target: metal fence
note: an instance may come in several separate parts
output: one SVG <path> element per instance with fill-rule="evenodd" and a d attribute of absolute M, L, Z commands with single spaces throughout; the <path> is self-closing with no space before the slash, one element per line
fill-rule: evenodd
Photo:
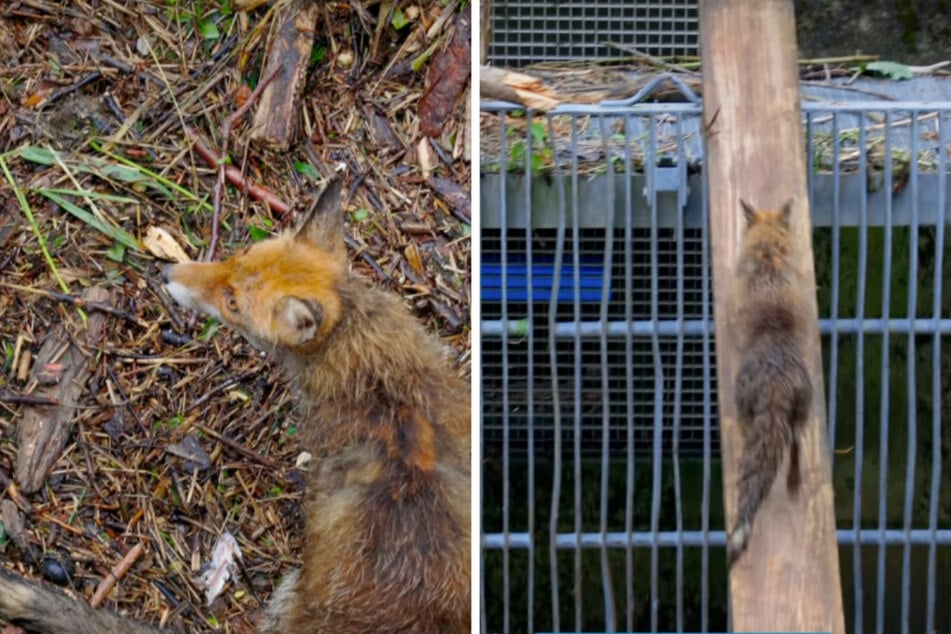
<path fill-rule="evenodd" d="M 687 93 L 685 103 L 640 103 L 564 106 L 542 116 L 503 103 L 482 103 L 482 236 L 483 630 L 488 631 L 723 631 L 729 625 L 718 439 L 710 257 L 699 100 Z M 893 102 L 805 103 L 803 112 L 843 595 L 850 632 L 951 632 L 951 430 L 944 421 L 951 402 L 951 356 L 945 352 L 951 327 L 950 258 L 946 258 L 945 226 L 949 217 L 948 161 L 951 103 Z"/>
<path fill-rule="evenodd" d="M 617 57 L 627 55 L 623 50 L 608 43 L 620 44 L 654 56 L 697 56 L 699 52 L 697 0 L 608 0 L 575 2 L 560 0 L 493 0 L 491 8 L 492 41 L 488 56 L 494 64 L 516 66 L 543 61 L 598 57 Z"/>

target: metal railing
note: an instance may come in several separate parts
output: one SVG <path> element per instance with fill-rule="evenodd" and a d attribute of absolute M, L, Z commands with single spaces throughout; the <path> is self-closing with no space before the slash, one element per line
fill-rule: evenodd
<path fill-rule="evenodd" d="M 710 255 L 699 100 L 688 90 L 683 104 L 629 102 L 595 106 L 562 106 L 541 116 L 504 103 L 483 103 L 482 210 L 483 241 L 482 338 L 483 448 L 483 628 L 487 631 L 722 631 L 728 625 L 721 480 L 719 465 Z M 850 631 L 947 631 L 951 626 L 951 573 L 951 527 L 951 477 L 941 454 L 951 443 L 951 432 L 942 420 L 951 387 L 951 358 L 941 346 L 951 329 L 951 296 L 946 295 L 945 227 L 949 217 L 947 151 L 951 103 L 856 102 L 803 104 L 829 425 L 843 591 Z"/>

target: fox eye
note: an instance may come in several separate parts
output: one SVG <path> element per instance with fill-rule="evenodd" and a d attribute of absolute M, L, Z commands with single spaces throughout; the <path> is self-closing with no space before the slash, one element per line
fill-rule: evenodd
<path fill-rule="evenodd" d="M 233 312 L 238 312 L 239 308 L 237 300 L 233 293 L 230 290 L 226 292 L 226 304 L 228 309 Z"/>

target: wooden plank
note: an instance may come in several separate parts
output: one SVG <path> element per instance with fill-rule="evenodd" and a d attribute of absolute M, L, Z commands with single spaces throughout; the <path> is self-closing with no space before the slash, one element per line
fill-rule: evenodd
<path fill-rule="evenodd" d="M 298 103 L 305 81 L 315 34 L 316 22 L 321 7 L 316 0 L 291 0 L 277 10 L 273 39 L 267 54 L 266 65 L 261 77 L 270 77 L 275 70 L 279 71 L 273 80 L 263 90 L 250 132 L 251 140 L 269 149 L 283 151 L 289 147 L 297 131 L 298 123 Z"/>
<path fill-rule="evenodd" d="M 60 404 L 56 406 L 24 406 L 22 418 L 18 424 L 18 453 L 15 470 L 16 478 L 23 492 L 29 494 L 37 491 L 44 485 L 48 472 L 60 457 L 73 428 L 79 397 L 84 392 L 95 363 L 94 350 L 104 336 L 107 315 L 95 311 L 88 315 L 88 329 L 80 335 L 83 347 L 77 346 L 76 339 L 67 332 L 65 324 L 59 324 L 45 341 L 36 357 L 31 375 L 31 382 L 39 385 L 32 395 L 47 397 Z M 91 287 L 84 292 L 82 298 L 87 302 L 111 304 L 111 293 L 102 287 Z"/>
<path fill-rule="evenodd" d="M 778 208 L 793 198 L 792 227 L 796 265 L 808 289 L 809 314 L 817 315 L 796 58 L 795 20 L 792 0 L 703 0 L 700 5 L 707 159 L 715 299 L 717 368 L 724 485 L 728 526 L 732 528 L 737 506 L 737 483 L 742 444 L 733 402 L 737 356 L 726 319 L 743 224 L 740 197 L 761 208 Z M 756 518 L 748 548 L 730 572 L 732 624 L 735 631 L 768 631 L 845 632 L 826 429 L 821 354 L 817 320 L 808 324 L 806 359 L 814 387 L 812 409 L 801 442 L 802 485 L 795 500 L 786 493 L 786 464 Z"/>
<path fill-rule="evenodd" d="M 480 36 L 480 50 L 479 65 L 486 66 L 488 62 L 488 54 L 492 39 L 491 32 L 491 0 L 480 0 L 479 6 L 480 8 L 479 28 Z"/>

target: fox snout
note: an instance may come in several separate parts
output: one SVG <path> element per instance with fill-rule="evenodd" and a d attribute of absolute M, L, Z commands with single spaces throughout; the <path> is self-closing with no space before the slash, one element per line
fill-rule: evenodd
<path fill-rule="evenodd" d="M 202 292 L 202 285 L 194 283 L 201 276 L 197 274 L 201 269 L 189 271 L 180 264 L 169 264 L 161 267 L 161 274 L 164 289 L 174 301 L 183 307 L 201 312 L 216 318 L 221 318 L 220 310 L 215 304 L 210 295 Z"/>
<path fill-rule="evenodd" d="M 172 270 L 175 265 L 171 264 L 166 264 L 161 267 L 161 274 L 162 282 L 166 284 L 170 281 Z"/>

